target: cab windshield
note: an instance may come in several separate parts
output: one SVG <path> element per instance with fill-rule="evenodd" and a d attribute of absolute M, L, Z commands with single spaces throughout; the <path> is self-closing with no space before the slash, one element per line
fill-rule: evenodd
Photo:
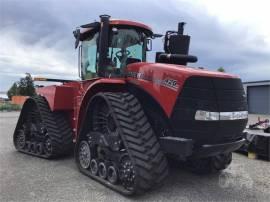
<path fill-rule="evenodd" d="M 114 69 L 114 73 L 121 74 L 123 73 L 125 67 L 129 64 L 137 62 L 142 62 L 146 61 L 146 49 L 145 45 L 146 43 L 146 35 L 142 32 L 138 30 L 131 28 L 123 28 L 119 29 L 113 27 L 110 33 L 109 42 L 108 58 L 111 63 L 110 65 Z"/>
<path fill-rule="evenodd" d="M 109 77 L 123 77 L 125 67 L 129 64 L 137 62 L 146 62 L 146 45 L 147 37 L 144 32 L 133 28 L 118 28 L 112 27 L 109 36 L 109 40 L 106 65 L 104 68 L 104 76 Z M 99 68 L 98 65 L 99 55 L 98 50 L 98 46 L 99 32 L 90 34 L 86 39 L 82 41 L 81 48 L 82 48 L 81 55 L 81 67 L 82 79 L 90 79 L 95 78 L 99 75 L 97 73 Z"/>

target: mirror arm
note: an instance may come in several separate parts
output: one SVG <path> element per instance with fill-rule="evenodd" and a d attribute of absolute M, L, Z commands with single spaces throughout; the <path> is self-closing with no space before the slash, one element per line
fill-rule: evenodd
<path fill-rule="evenodd" d="M 152 35 L 152 39 L 163 37 L 165 35 L 155 33 Z"/>

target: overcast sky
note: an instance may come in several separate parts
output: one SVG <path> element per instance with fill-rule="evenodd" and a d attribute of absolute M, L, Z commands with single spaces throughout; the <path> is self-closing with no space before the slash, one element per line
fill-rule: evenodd
<path fill-rule="evenodd" d="M 74 48 L 74 40 L 72 32 L 77 26 L 98 20 L 100 14 L 108 14 L 115 18 L 128 19 L 143 22 L 153 28 L 155 33 L 163 33 L 167 30 L 177 29 L 177 22 L 182 21 L 188 22 L 185 31 L 192 37 L 191 41 L 190 54 L 198 56 L 199 60 L 194 66 L 200 66 L 214 70 L 223 65 L 227 72 L 239 75 L 243 81 L 250 81 L 270 79 L 270 28 L 269 24 L 270 16 L 270 0 L 264 0 L 167 0 L 87 0 L 0 0 L 0 91 L 5 91 L 27 71 L 34 76 L 43 76 L 55 78 L 62 78 L 77 79 L 77 52 Z M 153 43 L 153 50 L 162 51 L 161 39 L 156 39 Z M 149 54 L 149 60 L 153 61 L 153 54 Z"/>

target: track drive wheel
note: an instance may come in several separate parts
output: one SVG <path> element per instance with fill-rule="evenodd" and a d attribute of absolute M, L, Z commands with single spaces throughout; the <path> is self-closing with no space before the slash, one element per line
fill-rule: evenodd
<path fill-rule="evenodd" d="M 138 194 L 142 193 L 161 184 L 168 174 L 168 169 L 167 160 L 161 149 L 157 139 L 138 100 L 131 93 L 99 93 L 94 96 L 90 102 L 86 117 L 80 134 L 78 143 L 76 144 L 75 155 L 76 161 L 80 171 L 85 174 L 107 186 L 125 195 Z M 89 163 L 89 167 L 84 165 L 80 160 L 82 146 L 86 141 L 90 147 L 89 151 L 92 154 L 86 158 Z"/>

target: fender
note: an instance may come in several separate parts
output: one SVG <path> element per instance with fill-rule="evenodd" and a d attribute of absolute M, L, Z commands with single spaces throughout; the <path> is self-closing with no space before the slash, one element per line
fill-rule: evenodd
<path fill-rule="evenodd" d="M 38 95 L 45 97 L 49 105 L 51 111 L 61 110 L 65 110 L 65 111 L 69 110 L 73 110 L 74 101 L 75 93 L 75 88 L 72 86 L 67 86 L 66 84 L 58 86 L 56 85 L 55 85 L 43 87 L 36 90 Z"/>
<path fill-rule="evenodd" d="M 106 79 L 107 78 L 103 78 L 95 81 L 89 85 L 86 89 L 84 94 L 81 99 L 79 103 L 77 115 L 76 129 L 78 129 L 74 132 L 76 133 L 76 139 L 78 138 L 80 130 L 81 123 L 83 123 L 89 104 L 89 102 L 94 95 L 100 92 L 120 92 L 124 90 L 126 82 L 125 79 L 112 78 Z M 78 107 L 75 107 L 75 111 L 76 109 Z"/>

